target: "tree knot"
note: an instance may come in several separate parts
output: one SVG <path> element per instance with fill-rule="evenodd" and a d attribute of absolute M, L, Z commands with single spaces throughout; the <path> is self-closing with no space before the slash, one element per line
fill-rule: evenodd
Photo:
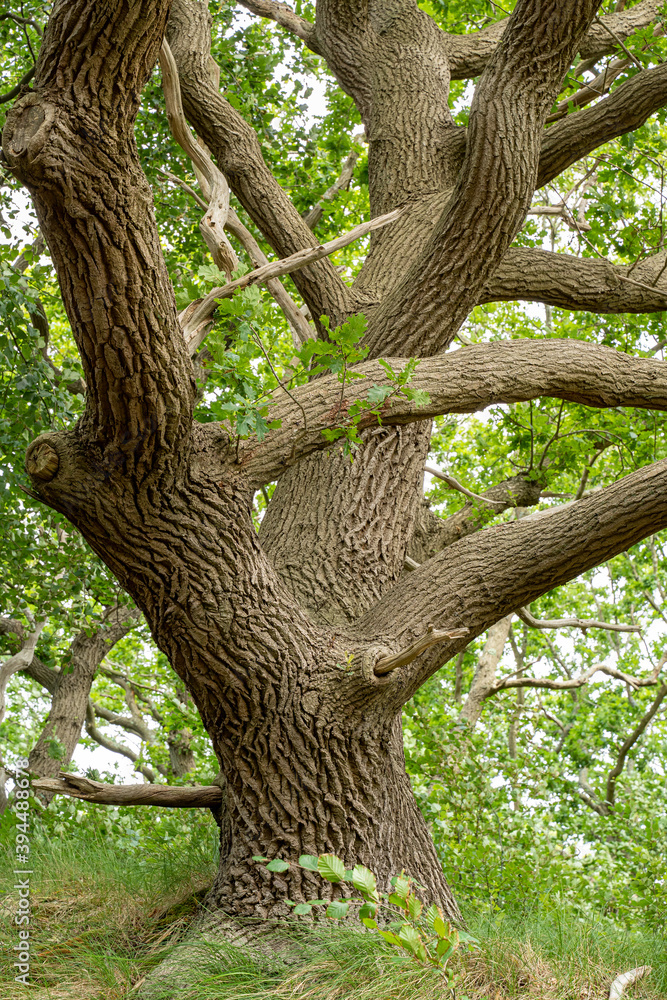
<path fill-rule="evenodd" d="M 40 482 L 49 482 L 56 476 L 60 462 L 59 454 L 50 442 L 43 439 L 38 439 L 30 445 L 26 455 L 25 468 L 31 478 Z"/>
<path fill-rule="evenodd" d="M 30 91 L 17 101 L 9 113 L 3 133 L 3 151 L 11 169 L 16 173 L 24 161 L 32 161 L 43 147 L 47 135 L 56 115 L 56 106 L 48 101 L 37 91 Z"/>

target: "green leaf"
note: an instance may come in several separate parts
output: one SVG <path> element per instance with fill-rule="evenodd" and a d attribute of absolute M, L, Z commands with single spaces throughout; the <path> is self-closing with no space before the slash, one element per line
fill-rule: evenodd
<path fill-rule="evenodd" d="M 388 898 L 388 901 L 399 908 L 407 910 L 407 903 L 405 898 L 395 893 L 391 893 Z"/>
<path fill-rule="evenodd" d="M 306 915 L 310 913 L 312 909 L 312 905 L 307 903 L 300 903 L 294 907 L 293 913 L 296 915 Z"/>
<path fill-rule="evenodd" d="M 270 863 L 266 866 L 268 871 L 275 872 L 282 872 L 286 871 L 289 867 L 289 863 L 288 863 L 281 859 L 276 858 L 269 862 Z"/>
<path fill-rule="evenodd" d="M 270 859 L 267 857 L 258 855 L 256 856 L 252 856 L 252 860 L 256 861 L 257 862 L 268 862 Z"/>
<path fill-rule="evenodd" d="M 347 915 L 349 908 L 349 903 L 341 900 L 333 900 L 328 906 L 326 912 L 326 917 L 333 919 L 342 919 Z"/>
<path fill-rule="evenodd" d="M 400 938 L 392 932 L 378 929 L 379 934 L 389 943 L 396 946 L 401 947 L 402 945 Z"/>
<path fill-rule="evenodd" d="M 334 883 L 345 881 L 345 867 L 343 861 L 333 854 L 326 854 L 318 856 L 317 869 L 320 875 L 328 881 Z"/>
<path fill-rule="evenodd" d="M 356 865 L 352 871 L 351 881 L 354 887 L 366 897 L 377 898 L 377 889 L 376 878 L 372 871 L 362 865 Z"/>
<path fill-rule="evenodd" d="M 318 871 L 318 856 L 304 855 L 299 856 L 298 863 L 302 868 L 313 871 Z"/>
<path fill-rule="evenodd" d="M 361 907 L 359 911 L 359 916 L 361 919 L 366 918 L 373 918 L 376 916 L 378 908 L 378 903 L 365 902 Z"/>
<path fill-rule="evenodd" d="M 417 920 L 422 912 L 423 904 L 412 892 L 408 897 L 407 901 L 409 917 L 413 920 Z"/>

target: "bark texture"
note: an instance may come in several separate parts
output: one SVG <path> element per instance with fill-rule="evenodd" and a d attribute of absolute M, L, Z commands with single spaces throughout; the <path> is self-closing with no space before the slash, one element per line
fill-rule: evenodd
<path fill-rule="evenodd" d="M 545 133 L 545 120 L 578 49 L 610 50 L 593 26 L 595 0 L 519 0 L 509 21 L 471 38 L 445 36 L 412 0 L 318 0 L 314 27 L 272 0 L 253 0 L 244 6 L 283 25 L 321 54 L 358 107 L 369 135 L 372 214 L 404 206 L 400 221 L 375 234 L 365 268 L 350 288 L 326 259 L 293 273 L 298 289 L 315 317 L 327 313 L 333 325 L 361 309 L 369 314 L 368 359 L 342 394 L 337 378 L 321 378 L 271 402 L 283 425 L 263 440 L 234 443 L 222 428 L 194 422 L 195 374 L 183 337 L 132 130 L 142 86 L 156 60 L 169 15 L 168 38 L 179 70 L 185 112 L 252 219 L 281 258 L 313 244 L 312 233 L 267 168 L 253 130 L 219 93 L 209 71 L 209 14 L 204 0 L 125 0 L 117 4 L 57 0 L 48 27 L 31 91 L 19 98 L 8 117 L 2 144 L 8 166 L 30 191 L 58 273 L 88 385 L 85 415 L 75 428 L 33 441 L 25 461 L 36 495 L 75 524 L 143 611 L 155 639 L 194 699 L 218 756 L 228 804 L 223 858 L 207 911 L 262 920 L 288 914 L 284 900 L 323 895 L 319 879 L 296 868 L 274 874 L 251 862 L 254 854 L 287 857 L 332 851 L 373 868 L 382 882 L 405 867 L 454 920 L 460 917 L 405 774 L 399 711 L 421 683 L 468 642 L 532 600 L 667 524 L 667 462 L 659 462 L 544 518 L 483 527 L 489 516 L 469 504 L 437 530 L 422 511 L 421 486 L 432 416 L 549 395 L 594 406 L 667 407 L 664 364 L 573 341 L 499 342 L 443 354 L 473 304 L 493 298 L 523 297 L 632 311 L 658 308 L 662 257 L 631 272 L 533 253 L 526 259 L 510 248 L 541 177 L 651 113 L 662 70 L 614 96 L 577 116 L 586 127 L 583 145 L 565 120 Z M 400 394 L 362 421 L 363 444 L 353 462 L 323 439 L 321 429 L 345 423 L 348 407 L 385 378 L 376 359 L 389 356 L 399 368 L 409 356 L 423 358 L 412 384 L 429 392 L 431 402 L 420 408 Z M 449 77 L 483 69 L 467 132 L 454 126 L 448 104 Z M 488 490 L 498 509 L 536 501 L 540 484 L 521 477 Z M 279 479 L 258 538 L 251 516 L 253 490 Z M 434 631 L 443 639 L 410 661 L 400 654 Z M 655 14 L 654 4 L 638 4 L 617 31 Z M 373 666 L 389 656 L 402 665 L 381 677 Z M 403 573 L 409 553 L 420 568 Z"/>

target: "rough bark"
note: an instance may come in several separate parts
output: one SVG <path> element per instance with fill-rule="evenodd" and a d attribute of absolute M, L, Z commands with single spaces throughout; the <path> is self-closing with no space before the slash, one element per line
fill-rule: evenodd
<path fill-rule="evenodd" d="M 625 41 L 636 31 L 646 27 L 657 19 L 660 7 L 660 0 L 643 0 L 628 10 L 607 14 L 590 27 L 579 48 L 582 60 L 599 58 L 618 49 L 618 39 Z M 508 25 L 508 19 L 503 19 L 478 32 L 465 35 L 447 35 L 452 79 L 465 79 L 479 75 L 493 56 Z"/>
<path fill-rule="evenodd" d="M 621 352 L 580 341 L 545 340 L 541 341 L 497 341 L 473 346 L 420 362 L 409 386 L 429 393 L 429 402 L 418 406 L 400 394 L 386 400 L 379 418 L 370 410 L 360 416 L 360 428 L 375 427 L 381 419 L 383 425 L 414 423 L 439 414 L 477 412 L 494 403 L 524 401 L 541 396 L 550 396 L 597 407 L 636 406 L 659 410 L 667 409 L 667 370 L 661 360 L 632 357 Z M 293 390 L 289 396 L 279 390 L 273 396 L 269 412 L 272 420 L 281 420 L 281 426 L 260 443 L 251 438 L 241 443 L 233 455 L 256 488 L 279 477 L 304 455 L 328 447 L 321 429 L 344 425 L 350 404 L 366 399 L 370 385 L 386 385 L 386 374 L 378 362 L 363 362 L 354 369 L 367 377 L 348 383 L 341 400 L 341 386 L 335 376 L 324 377 Z M 214 475 L 221 471 L 232 447 L 228 434 L 212 429 L 209 433 L 209 448 L 200 454 L 201 465 Z M 408 359 L 389 359 L 395 371 L 401 371 Z M 353 464 L 346 475 L 358 475 Z"/>
<path fill-rule="evenodd" d="M 579 258 L 568 255 L 541 250 L 514 247 L 508 252 L 493 277 L 485 286 L 480 298 L 480 302 L 525 300 L 542 302 L 552 306 L 574 310 L 585 310 L 601 314 L 616 313 L 644 313 L 667 310 L 667 254 L 663 251 L 648 257 L 631 267 L 615 266 L 605 260 L 594 258 Z"/>

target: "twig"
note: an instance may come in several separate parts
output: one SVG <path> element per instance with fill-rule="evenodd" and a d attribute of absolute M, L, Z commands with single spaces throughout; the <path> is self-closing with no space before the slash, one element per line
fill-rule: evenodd
<path fill-rule="evenodd" d="M 643 67 L 641 63 L 627 47 L 623 41 L 618 36 L 598 15 L 595 15 L 595 20 L 616 42 L 622 49 L 630 60 L 635 63 L 639 70 L 643 70 Z"/>
<path fill-rule="evenodd" d="M 506 501 L 494 501 L 470 491 L 456 480 L 453 476 L 442 472 L 430 464 L 426 464 L 424 468 L 426 472 L 442 480 L 451 488 L 456 490 L 464 495 L 492 506 L 499 506 L 506 507 Z"/>
<path fill-rule="evenodd" d="M 403 650 L 396 654 L 380 658 L 374 665 L 374 672 L 376 676 L 382 676 L 410 663 L 428 648 L 443 641 L 461 638 L 465 637 L 469 632 L 469 628 L 460 628 L 439 631 L 435 629 L 433 625 L 429 623 L 426 633 Z"/>

